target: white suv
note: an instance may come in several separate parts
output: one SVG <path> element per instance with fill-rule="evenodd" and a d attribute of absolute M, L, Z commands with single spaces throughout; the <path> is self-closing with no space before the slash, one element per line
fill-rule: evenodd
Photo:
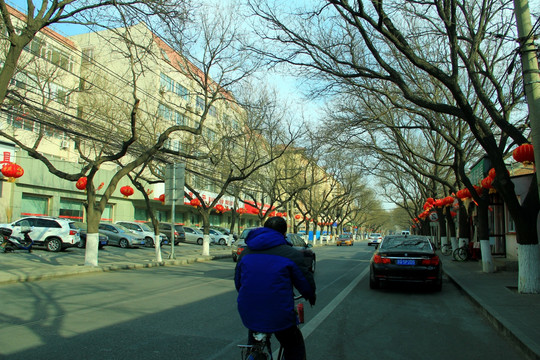
<path fill-rule="evenodd" d="M 8 228 L 12 230 L 12 235 L 23 238 L 21 231 L 29 227 L 33 230 L 29 234 L 30 238 L 34 240 L 34 246 L 44 246 L 49 251 L 58 252 L 67 248 L 77 246 L 80 240 L 79 230 L 74 226 L 74 222 L 71 220 L 60 218 L 44 217 L 33 216 L 22 218 L 10 224 L 2 224 L 0 227 Z"/>

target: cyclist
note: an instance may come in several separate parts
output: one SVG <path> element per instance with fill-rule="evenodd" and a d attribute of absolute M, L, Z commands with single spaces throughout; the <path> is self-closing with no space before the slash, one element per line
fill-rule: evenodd
<path fill-rule="evenodd" d="M 313 306 L 316 300 L 315 285 L 312 273 L 308 271 L 302 254 L 290 246 L 286 239 L 287 223 L 282 217 L 271 217 L 265 222 L 264 227 L 254 229 L 250 231 L 245 241 L 247 246 L 240 256 L 235 271 L 235 285 L 238 292 L 237 300 L 239 313 L 244 325 L 249 329 L 248 338 L 248 343 L 253 344 L 252 332 L 273 333 L 283 348 L 285 360 L 306 360 L 306 354 L 304 340 L 301 332 L 298 327 L 298 322 L 295 310 L 293 287 L 297 289 L 304 298 Z"/>

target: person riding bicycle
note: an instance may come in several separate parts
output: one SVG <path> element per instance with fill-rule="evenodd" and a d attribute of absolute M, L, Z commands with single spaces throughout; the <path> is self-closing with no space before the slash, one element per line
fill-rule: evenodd
<path fill-rule="evenodd" d="M 274 333 L 283 348 L 285 360 L 306 360 L 306 353 L 304 340 L 298 325 L 298 321 L 295 311 L 293 287 L 297 289 L 300 294 L 313 306 L 316 301 L 316 288 L 314 278 L 305 263 L 303 255 L 289 244 L 286 239 L 287 223 L 282 217 L 271 217 L 265 222 L 264 227 L 254 229 L 250 231 L 245 241 L 247 246 L 240 256 L 235 269 L 235 285 L 238 292 L 237 304 L 239 313 L 243 323 L 249 330 L 248 344 L 253 344 L 252 332 Z"/>

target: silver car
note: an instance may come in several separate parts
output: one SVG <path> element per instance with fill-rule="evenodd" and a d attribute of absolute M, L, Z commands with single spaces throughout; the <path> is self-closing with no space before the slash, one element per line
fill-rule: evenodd
<path fill-rule="evenodd" d="M 121 225 L 117 224 L 100 223 L 98 232 L 107 236 L 108 236 L 109 241 L 108 245 L 116 245 L 122 248 L 145 246 L 145 241 L 144 237 L 138 235 Z"/>
<path fill-rule="evenodd" d="M 203 245 L 203 236 L 204 236 L 203 232 L 198 229 L 192 227 L 184 226 L 185 236 L 186 242 L 195 243 L 199 245 Z"/>
<path fill-rule="evenodd" d="M 137 232 L 137 234 L 145 238 L 145 245 L 149 247 L 154 247 L 154 233 L 153 229 L 148 226 L 147 224 L 138 222 L 126 221 L 118 221 L 114 223 L 120 225 L 121 225 L 133 231 Z M 168 244 L 168 237 L 164 233 L 160 233 L 160 245 Z"/>

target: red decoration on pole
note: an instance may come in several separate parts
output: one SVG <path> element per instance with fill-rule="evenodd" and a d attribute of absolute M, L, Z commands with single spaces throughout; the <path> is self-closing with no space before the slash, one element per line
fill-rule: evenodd
<path fill-rule="evenodd" d="M 134 189 L 129 186 L 124 186 L 120 188 L 120 190 L 121 194 L 125 197 L 123 198 L 128 198 L 130 196 L 134 194 Z"/>
<path fill-rule="evenodd" d="M 85 190 L 87 185 L 87 177 L 82 177 L 78 179 L 76 183 L 76 188 L 80 190 Z"/>

